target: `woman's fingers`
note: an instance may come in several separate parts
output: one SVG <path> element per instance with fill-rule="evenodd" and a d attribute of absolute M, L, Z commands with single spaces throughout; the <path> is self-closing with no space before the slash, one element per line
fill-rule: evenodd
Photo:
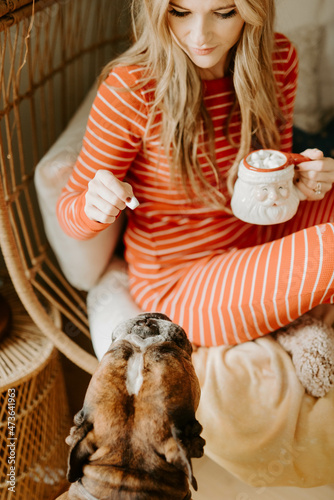
<path fill-rule="evenodd" d="M 329 183 L 321 182 L 306 183 L 301 179 L 298 180 L 300 181 L 296 184 L 299 190 L 305 195 L 307 199 L 311 201 L 315 201 L 323 199 L 326 193 L 331 190 L 333 184 Z"/>
<path fill-rule="evenodd" d="M 94 221 L 99 222 L 105 224 L 109 224 L 113 223 L 116 219 L 120 211 L 116 209 L 113 210 L 116 212 L 114 216 L 110 211 L 109 214 L 107 214 L 99 209 L 99 208 L 92 205 L 90 205 L 85 207 L 85 212 L 88 218 Z"/>
<path fill-rule="evenodd" d="M 318 160 L 324 157 L 323 152 L 320 150 L 316 148 L 310 149 L 311 148 L 307 149 L 301 153 L 300 154 L 312 160 Z"/>
<path fill-rule="evenodd" d="M 119 210 L 123 210 L 126 206 L 126 203 L 118 196 L 114 192 L 109 190 L 105 185 L 101 183 L 101 184 L 89 186 L 89 190 L 88 191 L 95 205 L 99 207 L 102 210 L 108 211 L 111 207 L 115 207 Z"/>
<path fill-rule="evenodd" d="M 303 162 L 299 163 L 295 168 L 296 172 L 295 179 L 296 184 L 302 193 L 305 195 L 308 200 L 319 200 L 323 198 L 327 192 L 331 190 L 334 179 L 334 160 L 331 158 L 325 158 L 322 151 L 315 149 L 307 149 L 301 154 L 311 159 L 311 161 Z"/>
<path fill-rule="evenodd" d="M 95 221 L 103 223 L 112 223 L 118 215 L 121 210 L 128 206 L 133 209 L 139 204 L 133 193 L 131 185 L 125 182 L 120 181 L 110 172 L 106 170 L 99 170 L 94 177 L 88 184 L 88 189 L 86 195 L 85 212 L 88 218 Z"/>
<path fill-rule="evenodd" d="M 132 188 L 130 184 L 121 181 L 115 176 L 110 172 L 106 170 L 99 170 L 96 175 L 97 180 L 101 182 L 102 185 L 106 187 L 107 191 L 114 194 L 117 198 L 125 203 L 134 196 Z"/>
<path fill-rule="evenodd" d="M 302 175 L 299 176 L 299 181 L 304 183 L 305 185 L 311 189 L 317 189 L 318 184 L 333 184 L 330 180 L 330 176 L 326 175 L 319 175 L 316 177 L 309 178 L 309 177 Z"/>

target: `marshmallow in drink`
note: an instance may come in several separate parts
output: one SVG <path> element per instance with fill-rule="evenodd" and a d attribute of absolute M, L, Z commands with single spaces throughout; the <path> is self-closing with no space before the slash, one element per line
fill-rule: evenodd
<path fill-rule="evenodd" d="M 128 207 L 132 210 L 133 210 L 139 206 L 139 202 L 135 196 L 133 196 L 129 202 L 126 202 L 127 207 Z"/>
<path fill-rule="evenodd" d="M 276 153 L 270 151 L 262 150 L 252 153 L 247 159 L 248 164 L 256 168 L 274 169 L 282 166 L 286 162 L 286 158 Z"/>

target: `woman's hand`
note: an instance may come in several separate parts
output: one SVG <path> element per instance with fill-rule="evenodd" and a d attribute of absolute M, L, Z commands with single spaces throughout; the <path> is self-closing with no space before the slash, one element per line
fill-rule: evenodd
<path fill-rule="evenodd" d="M 301 154 L 313 161 L 303 162 L 295 166 L 296 174 L 295 179 L 296 185 L 306 197 L 306 199 L 311 201 L 323 199 L 326 193 L 332 189 L 332 185 L 334 181 L 334 159 L 324 157 L 322 151 L 315 149 L 308 149 L 301 153 Z"/>
<path fill-rule="evenodd" d="M 88 190 L 85 197 L 86 201 L 84 209 L 85 213 L 89 219 L 102 223 L 110 224 L 114 222 L 121 210 L 128 206 L 133 209 L 139 204 L 133 193 L 131 185 L 125 182 L 119 181 L 112 173 L 107 170 L 98 170 L 93 178 L 88 184 Z"/>

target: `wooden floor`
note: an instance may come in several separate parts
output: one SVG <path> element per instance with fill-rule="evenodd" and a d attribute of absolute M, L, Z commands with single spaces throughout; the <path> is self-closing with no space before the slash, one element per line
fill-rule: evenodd
<path fill-rule="evenodd" d="M 193 493 L 193 500 L 334 500 L 334 485 L 315 488 L 306 489 L 290 487 L 273 487 L 259 490 L 243 483 L 206 457 L 193 460 L 194 474 L 198 483 L 198 491 Z"/>

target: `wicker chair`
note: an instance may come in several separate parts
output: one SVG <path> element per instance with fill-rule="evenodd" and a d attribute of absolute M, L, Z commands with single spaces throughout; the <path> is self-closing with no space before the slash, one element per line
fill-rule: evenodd
<path fill-rule="evenodd" d="M 0 343 L 0 500 L 26 500 L 30 499 L 49 500 L 57 495 L 59 491 L 67 484 L 66 475 L 68 448 L 65 442 L 72 420 L 69 408 L 61 362 L 57 350 L 49 339 L 41 333 L 23 307 L 15 292 L 8 276 L 0 276 L 1 288 L 1 295 L 6 297 L 2 311 L 9 307 L 11 312 L 8 327 Z M 13 482 L 7 482 L 11 476 Z"/>
<path fill-rule="evenodd" d="M 33 182 L 35 166 L 63 129 L 105 63 L 116 53 L 122 50 L 126 40 L 126 17 L 121 13 L 125 3 L 106 0 L 17 0 L 9 2 L 2 0 L 0 4 L 0 72 L 1 85 L 0 98 L 0 165 L 1 171 L 0 194 L 0 243 L 5 262 L 16 291 L 27 311 L 42 332 L 51 339 L 58 349 L 77 365 L 89 373 L 94 371 L 97 361 L 93 354 L 74 341 L 82 338 L 81 332 L 89 338 L 85 296 L 70 285 L 61 273 L 44 233 Z M 62 318 L 62 328 L 58 327 L 54 319 L 55 314 Z"/>

